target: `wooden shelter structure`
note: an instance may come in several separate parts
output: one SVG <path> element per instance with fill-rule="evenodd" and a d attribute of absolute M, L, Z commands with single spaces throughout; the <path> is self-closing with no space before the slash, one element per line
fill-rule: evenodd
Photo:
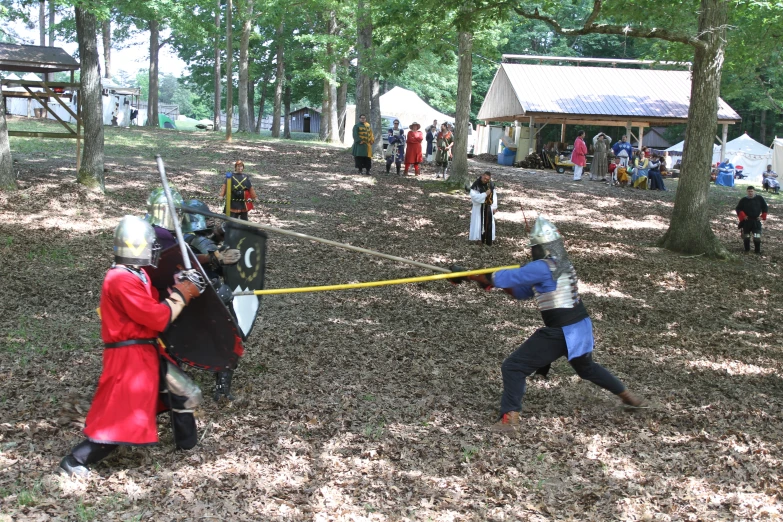
<path fill-rule="evenodd" d="M 291 119 L 290 128 L 291 132 L 296 132 L 313 133 L 317 134 L 320 132 L 321 114 L 319 110 L 309 107 L 303 107 L 289 113 Z"/>
<path fill-rule="evenodd" d="M 561 125 L 561 141 L 565 141 L 565 125 L 596 125 L 626 128 L 626 134 L 642 148 L 645 128 L 662 125 L 687 123 L 691 89 L 691 73 L 687 70 L 669 70 L 630 68 L 618 68 L 617 65 L 654 65 L 655 61 L 553 57 L 522 55 L 503 55 L 503 59 L 478 113 L 478 119 L 487 123 L 491 121 L 513 121 L 518 128 L 524 120 L 529 124 L 529 147 L 519 146 L 524 150 L 523 157 L 534 150 L 536 136 L 545 125 L 554 124 Z M 724 100 L 720 99 L 715 123 L 722 125 L 722 148 L 727 140 L 727 125 L 741 121 L 741 117 Z M 558 65 L 543 65 L 543 61 L 556 61 Z M 539 63 L 512 63 L 508 61 L 534 61 Z M 605 65 L 603 67 L 582 65 L 582 63 Z M 563 62 L 573 62 L 577 65 L 559 65 Z M 633 127 L 638 128 L 637 134 L 633 133 Z"/>
<path fill-rule="evenodd" d="M 0 82 L 3 98 L 32 98 L 39 102 L 43 109 L 63 126 L 67 132 L 8 131 L 8 136 L 16 136 L 46 138 L 61 138 L 76 139 L 77 172 L 80 167 L 80 150 L 82 137 L 81 102 L 78 92 L 81 85 L 74 80 L 75 71 L 80 70 L 80 64 L 62 48 L 41 46 L 0 43 L 0 71 L 23 72 L 30 72 L 44 75 L 57 72 L 70 72 L 70 82 L 56 82 L 7 79 Z M 50 98 L 56 100 L 73 118 L 76 123 L 75 129 L 52 110 L 48 106 Z M 76 96 L 77 105 L 75 113 L 64 100 Z M 19 86 L 23 89 L 12 89 Z M 1 109 L 6 110 L 5 106 Z"/>

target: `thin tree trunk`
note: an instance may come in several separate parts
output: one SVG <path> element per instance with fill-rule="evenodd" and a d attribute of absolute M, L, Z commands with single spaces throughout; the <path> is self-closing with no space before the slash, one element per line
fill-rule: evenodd
<path fill-rule="evenodd" d="M 45 0 L 39 0 L 39 46 L 46 46 L 46 17 L 47 13 Z"/>
<path fill-rule="evenodd" d="M 248 103 L 248 124 L 249 132 L 253 130 L 255 126 L 254 100 L 255 96 L 255 83 L 252 78 L 249 77 L 247 94 L 248 98 L 247 105 Z"/>
<path fill-rule="evenodd" d="M 245 4 L 245 8 L 242 14 L 242 30 L 240 42 L 239 71 L 238 99 L 239 109 L 239 132 L 248 132 L 251 130 L 250 117 L 250 106 L 248 102 L 249 76 L 249 52 L 248 54 L 249 43 L 252 26 L 251 20 L 253 15 L 253 0 L 244 0 Z"/>
<path fill-rule="evenodd" d="M 713 257 L 726 257 L 726 250 L 711 230 L 708 212 L 709 171 L 712 160 L 713 138 L 715 132 L 719 93 L 724 55 L 728 4 L 727 0 L 702 0 L 699 12 L 698 27 L 699 38 L 705 43 L 706 47 L 696 47 L 692 71 L 692 85 L 683 156 L 682 173 L 677 190 L 669 228 L 658 243 L 667 249 L 688 254 L 706 254 Z"/>
<path fill-rule="evenodd" d="M 262 80 L 260 101 L 259 103 L 258 116 L 256 120 L 255 132 L 260 134 L 264 111 L 267 91 L 269 78 L 269 69 L 267 69 Z"/>
<path fill-rule="evenodd" d="M 104 138 L 101 79 L 97 38 L 98 24 L 95 15 L 76 6 L 75 11 L 78 44 L 81 65 L 80 70 L 80 91 L 82 110 L 82 118 L 84 133 L 84 146 L 80 169 L 77 175 L 78 182 L 94 189 L 104 192 Z"/>
<path fill-rule="evenodd" d="M 329 58 L 329 68 L 327 102 L 327 110 L 322 116 L 322 126 L 325 119 L 326 122 L 326 129 L 325 140 L 329 143 L 335 144 L 339 142 L 338 105 L 337 85 L 338 79 L 337 69 L 338 71 L 337 57 L 334 51 L 333 45 L 331 42 L 327 44 L 327 54 Z M 336 18 L 336 13 L 333 9 L 329 14 L 329 34 L 332 36 L 337 34 L 339 30 Z"/>
<path fill-rule="evenodd" d="M 10 148 L 7 125 L 5 114 L 5 101 L 0 90 L 0 190 L 14 190 L 18 189 L 13 171 L 13 163 Z"/>
<path fill-rule="evenodd" d="M 760 141 L 763 145 L 767 143 L 766 133 L 767 129 L 766 121 L 767 115 L 767 109 L 762 109 L 760 116 Z"/>
<path fill-rule="evenodd" d="M 158 101 L 159 91 L 159 76 L 158 72 L 159 54 L 159 22 L 155 20 L 150 20 L 148 24 L 150 32 L 149 87 L 147 113 L 147 126 L 152 127 L 159 127 Z"/>
<path fill-rule="evenodd" d="M 54 46 L 55 38 L 55 31 L 54 27 L 55 23 L 55 5 L 54 0 L 49 0 L 48 14 L 49 18 L 49 37 L 48 46 Z"/>
<path fill-rule="evenodd" d="M 357 52 L 356 97 L 356 107 L 355 122 L 346 122 L 352 126 L 359 122 L 359 118 L 363 114 L 369 118 L 371 107 L 372 86 L 370 66 L 372 47 L 372 33 L 373 27 L 369 9 L 366 5 L 365 0 L 358 0 L 357 7 Z"/>
<path fill-rule="evenodd" d="M 277 30 L 277 63 L 276 80 L 274 101 L 273 120 L 271 130 L 272 137 L 280 138 L 280 125 L 283 91 L 285 80 L 284 55 L 284 41 L 283 37 L 284 25 L 282 19 Z"/>
<path fill-rule="evenodd" d="M 375 139 L 374 146 L 374 154 L 383 158 L 383 136 L 380 103 L 380 83 L 377 78 L 373 78 L 371 84 L 371 104 L 370 119 Z"/>
<path fill-rule="evenodd" d="M 467 155 L 468 126 L 470 122 L 470 113 L 472 86 L 472 60 L 473 34 L 469 32 L 458 32 L 458 80 L 455 122 L 453 154 L 453 161 L 450 174 L 452 181 L 462 184 L 468 180 L 469 174 Z"/>
<path fill-rule="evenodd" d="M 111 78 L 111 20 L 104 20 L 102 24 L 103 58 L 104 58 L 104 78 Z"/>
<path fill-rule="evenodd" d="M 285 107 L 284 126 L 284 139 L 291 139 L 290 121 L 291 103 L 291 98 L 290 77 L 286 77 L 285 92 L 285 99 L 284 103 Z"/>
<path fill-rule="evenodd" d="M 319 128 L 319 140 L 325 141 L 329 131 L 328 126 L 329 122 L 327 116 L 329 109 L 329 81 L 328 77 L 323 79 L 322 101 L 321 116 Z"/>
<path fill-rule="evenodd" d="M 344 143 L 345 139 L 346 125 L 350 124 L 346 120 L 347 95 L 349 83 L 349 62 L 347 58 L 343 58 L 341 66 L 341 82 L 337 92 L 337 113 L 340 143 Z"/>
<path fill-rule="evenodd" d="M 214 54 L 214 98 L 213 103 L 214 107 L 213 112 L 213 131 L 220 131 L 221 123 L 221 107 L 222 97 L 221 74 L 220 39 L 221 25 L 220 21 L 221 5 L 221 0 L 216 0 L 215 21 Z"/>
<path fill-rule="evenodd" d="M 227 0 L 226 5 L 226 46 L 227 50 L 226 63 L 226 82 L 227 86 L 226 99 L 226 141 L 232 141 L 233 121 L 233 44 L 232 27 L 233 23 L 232 18 L 233 5 L 232 0 Z"/>

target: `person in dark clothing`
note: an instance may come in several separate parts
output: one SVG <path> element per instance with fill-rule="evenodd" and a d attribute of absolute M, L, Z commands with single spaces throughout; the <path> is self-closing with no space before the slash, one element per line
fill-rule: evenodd
<path fill-rule="evenodd" d="M 750 240 L 753 239 L 755 253 L 760 255 L 760 250 L 762 231 L 762 221 L 766 221 L 768 210 L 768 205 L 763 197 L 755 194 L 755 190 L 753 186 L 747 186 L 747 196 L 740 199 L 735 209 L 739 219 L 739 224 L 738 228 L 742 230 L 742 235 L 745 253 L 750 251 Z"/>
<path fill-rule="evenodd" d="M 509 295 L 518 300 L 535 299 L 545 326 L 539 329 L 502 363 L 503 392 L 501 400 L 500 418 L 491 428 L 498 432 L 513 432 L 520 428 L 519 414 L 522 408 L 522 399 L 526 390 L 526 378 L 536 373 L 545 374 L 552 363 L 564 355 L 579 376 L 617 395 L 625 406 L 635 408 L 644 407 L 644 402 L 631 394 L 620 380 L 592 359 L 594 342 L 592 322 L 578 292 L 576 271 L 570 262 L 559 233 L 553 224 L 539 215 L 531 231 L 529 244 L 533 261 L 519 268 L 497 271 L 490 278 L 485 275 L 467 276 L 486 290 L 496 287 L 504 289 Z M 453 271 L 464 270 L 455 265 Z"/>
<path fill-rule="evenodd" d="M 248 212 L 253 209 L 253 201 L 257 196 L 249 177 L 244 172 L 244 164 L 241 160 L 235 161 L 235 172 L 229 176 L 227 173 L 226 178 L 231 178 L 231 200 L 230 217 L 248 221 Z M 222 198 L 226 198 L 226 182 L 223 183 L 219 196 Z"/>
<path fill-rule="evenodd" d="M 434 151 L 434 142 L 436 138 L 437 134 L 437 129 L 433 126 L 427 128 L 426 139 L 427 144 L 426 149 L 425 158 L 428 163 L 432 161 L 431 157 Z"/>

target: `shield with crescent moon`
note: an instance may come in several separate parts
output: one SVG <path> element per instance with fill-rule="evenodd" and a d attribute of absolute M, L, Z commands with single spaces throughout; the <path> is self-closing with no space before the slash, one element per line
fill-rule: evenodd
<path fill-rule="evenodd" d="M 233 292 L 260 290 L 264 287 L 267 234 L 263 231 L 232 222 L 226 222 L 225 229 L 224 247 L 240 250 L 240 259 L 236 264 L 223 266 L 223 275 L 225 283 Z M 251 334 L 260 306 L 261 296 L 235 296 L 231 304 L 232 310 L 244 340 Z"/>
<path fill-rule="evenodd" d="M 191 366 L 212 371 L 220 371 L 236 368 L 238 356 L 234 349 L 237 336 L 242 334 L 234 318 L 211 285 L 207 285 L 203 294 L 191 302 L 160 336 L 166 346 L 169 353 L 177 359 Z M 169 289 L 174 283 L 174 275 L 183 268 L 182 254 L 179 246 L 175 245 L 163 251 L 156 268 L 146 267 L 152 284 L 163 297 L 169 294 Z M 187 250 L 193 268 L 198 271 L 208 280 L 207 276 L 189 246 Z"/>

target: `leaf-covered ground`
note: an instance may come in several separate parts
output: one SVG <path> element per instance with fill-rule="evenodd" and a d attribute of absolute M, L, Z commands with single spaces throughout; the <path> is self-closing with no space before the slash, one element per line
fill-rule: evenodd
<path fill-rule="evenodd" d="M 570 176 L 472 163 L 476 175 L 489 166 L 499 186 L 498 241 L 490 249 L 467 243 L 468 197 L 435 181 L 430 170 L 421 178 L 357 177 L 347 151 L 310 144 L 237 139 L 230 145 L 213 136 L 136 130 L 107 130 L 107 195 L 92 194 L 73 182 L 72 142 L 14 140 L 21 191 L 0 194 L 0 344 L 0 520 L 597 520 L 777 520 L 783 511 L 781 346 L 780 203 L 774 196 L 765 230 L 764 256 L 742 255 L 733 209 L 742 191 L 710 187 L 714 230 L 736 256 L 725 262 L 676 255 L 653 246 L 666 227 L 675 194 L 612 188 L 599 183 L 567 181 Z M 475 269 L 527 261 L 523 226 L 541 212 L 556 222 L 565 238 L 596 328 L 596 358 L 654 405 L 650 410 L 628 414 L 614 397 L 577 377 L 563 359 L 555 364 L 549 380 L 531 381 L 518 438 L 489 433 L 501 392 L 500 363 L 542 323 L 533 304 L 510 301 L 505 294 L 439 282 L 344 292 L 267 296 L 235 380 L 237 401 L 216 405 L 210 399 L 198 415 L 201 442 L 192 452 L 173 452 L 169 427 L 161 417 L 159 446 L 115 452 L 84 481 L 66 479 L 55 473 L 59 460 L 80 437 L 79 427 L 101 371 L 101 347 L 96 309 L 103 275 L 110 264 L 112 229 L 123 214 L 143 214 L 146 195 L 158 184 L 153 155 L 162 151 L 170 178 L 186 197 L 215 197 L 222 179 L 216 174 L 241 157 L 262 197 L 292 202 L 262 205 L 252 220 L 439 265 L 458 263 Z M 284 236 L 271 236 L 267 287 L 294 287 L 424 275 L 427 271 Z M 193 371 L 205 390 L 211 391 L 212 375 Z"/>

